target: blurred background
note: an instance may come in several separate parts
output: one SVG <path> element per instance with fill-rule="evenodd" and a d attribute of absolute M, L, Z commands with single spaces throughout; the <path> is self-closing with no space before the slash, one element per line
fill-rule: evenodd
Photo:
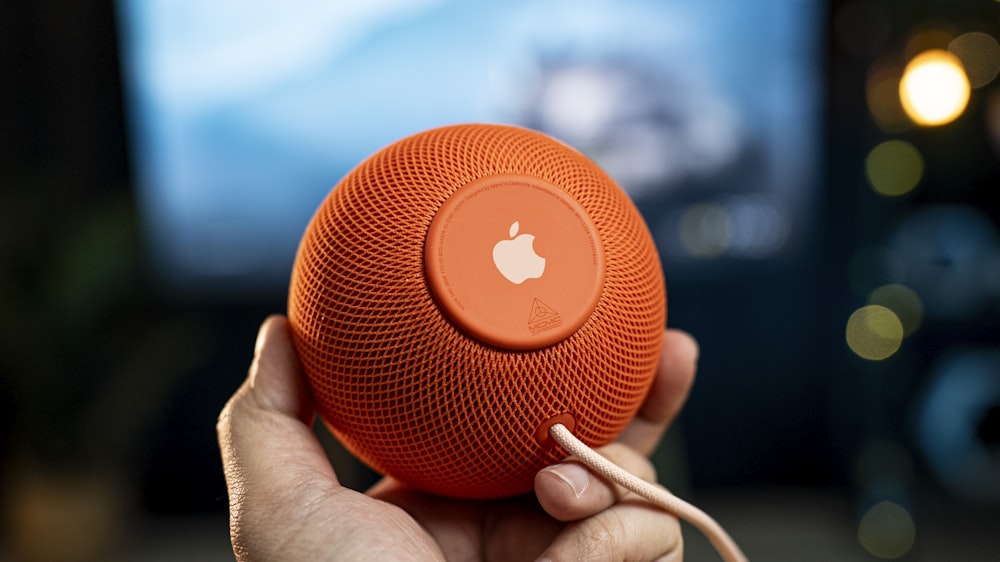
<path fill-rule="evenodd" d="M 668 323 L 692 332 L 702 344 L 699 376 L 684 413 L 655 457 L 664 483 L 708 510 L 756 560 L 997 560 L 1000 556 L 1000 85 L 1000 2 L 993 0 L 738 0 L 467 2 L 424 0 L 246 2 L 7 0 L 0 5 L 0 473 L 0 560 L 229 560 L 227 502 L 214 431 L 215 415 L 244 378 L 259 321 L 283 310 L 295 245 L 315 207 L 343 174 L 382 145 L 432 126 L 469 121 L 517 123 L 553 134 L 591 156 L 622 184 L 642 211 L 661 250 L 669 297 Z M 317 429 L 346 481 L 361 488 L 374 479 Z M 685 528 L 689 560 L 714 559 L 704 539 Z"/>

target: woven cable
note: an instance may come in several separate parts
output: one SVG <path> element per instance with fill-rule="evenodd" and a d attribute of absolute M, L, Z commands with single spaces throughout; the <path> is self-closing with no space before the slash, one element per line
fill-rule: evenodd
<path fill-rule="evenodd" d="M 747 562 L 747 558 L 736 543 L 716 521 L 700 509 L 672 494 L 663 487 L 642 480 L 606 459 L 574 436 L 563 424 L 555 423 L 549 430 L 550 436 L 566 450 L 599 474 L 646 499 L 670 513 L 690 523 L 705 535 L 726 562 Z"/>

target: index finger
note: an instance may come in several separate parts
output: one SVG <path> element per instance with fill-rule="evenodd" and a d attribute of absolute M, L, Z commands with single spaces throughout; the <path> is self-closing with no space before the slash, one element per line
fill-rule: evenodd
<path fill-rule="evenodd" d="M 664 331 L 661 358 L 650 391 L 636 416 L 626 427 L 615 441 L 625 444 L 646 455 L 652 454 L 666 430 L 682 409 L 694 380 L 699 352 L 698 344 L 690 334 L 676 329 L 668 329 Z"/>

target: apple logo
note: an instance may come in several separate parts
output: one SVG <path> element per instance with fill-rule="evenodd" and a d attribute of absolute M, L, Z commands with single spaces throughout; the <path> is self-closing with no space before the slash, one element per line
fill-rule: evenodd
<path fill-rule="evenodd" d="M 518 236 L 519 222 L 515 220 L 511 225 L 509 231 L 510 239 L 502 240 L 495 245 L 493 251 L 493 261 L 499 272 L 507 279 L 513 283 L 518 285 L 529 279 L 536 279 L 541 277 L 544 271 L 546 260 L 535 253 L 533 246 L 535 236 L 531 234 L 522 234 Z"/>

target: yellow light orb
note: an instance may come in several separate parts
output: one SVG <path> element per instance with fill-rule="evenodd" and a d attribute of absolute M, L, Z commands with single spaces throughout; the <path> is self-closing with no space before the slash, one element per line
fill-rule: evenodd
<path fill-rule="evenodd" d="M 859 523 L 858 530 L 858 539 L 862 546 L 871 554 L 881 559 L 896 559 L 901 557 L 911 550 L 915 541 L 916 531 L 912 517 L 906 509 L 896 503 L 889 501 L 882 501 L 873 506 L 864 514 Z"/>
<path fill-rule="evenodd" d="M 971 87 L 961 62 L 956 56 L 945 50 L 933 49 L 922 53 L 913 58 L 905 69 L 899 86 L 900 98 L 904 109 L 909 117 L 916 123 L 923 126 L 936 126 L 950 123 L 962 114 L 968 104 Z"/>
<path fill-rule="evenodd" d="M 918 149 L 910 143 L 900 140 L 890 140 L 877 145 L 869 154 L 866 159 L 866 176 L 873 189 L 881 195 L 890 196 L 899 196 L 909 192 L 917 186 L 923 176 L 924 166 L 922 157 Z"/>
<path fill-rule="evenodd" d="M 891 310 L 881 305 L 867 305 L 856 310 L 848 320 L 845 334 L 848 346 L 856 355 L 869 360 L 883 360 L 893 355 L 900 348 L 904 335 L 903 326 L 897 315 Z"/>

